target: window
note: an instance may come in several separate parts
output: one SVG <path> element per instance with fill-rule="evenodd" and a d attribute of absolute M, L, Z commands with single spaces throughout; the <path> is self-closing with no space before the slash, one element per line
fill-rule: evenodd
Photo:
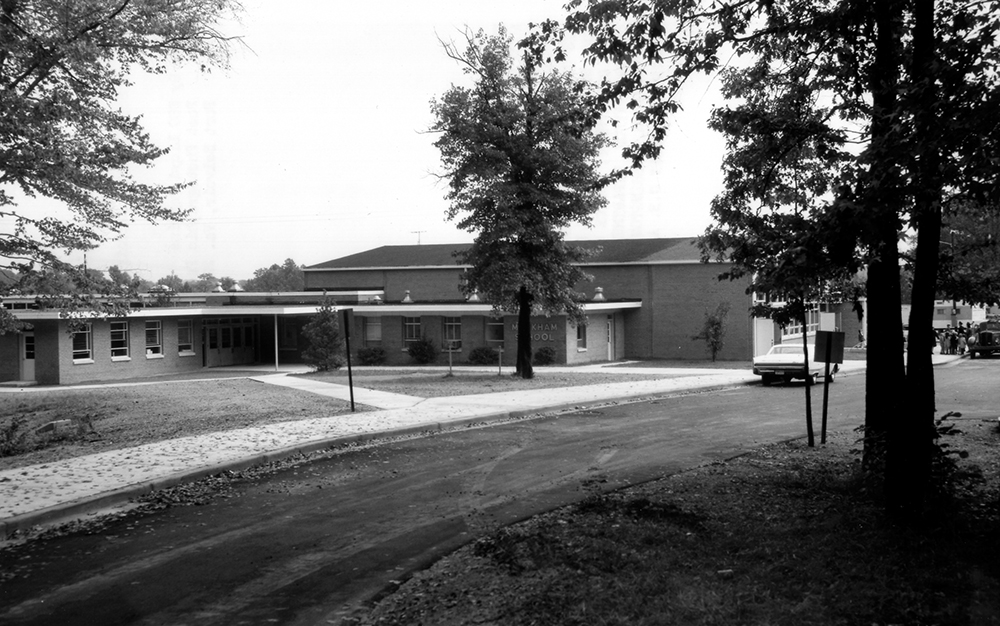
<path fill-rule="evenodd" d="M 403 332 L 404 342 L 411 342 L 419 340 L 421 336 L 421 332 L 420 317 L 403 317 Z"/>
<path fill-rule="evenodd" d="M 377 347 L 381 346 L 382 340 L 382 322 L 380 317 L 366 317 L 362 318 L 363 334 L 363 343 L 365 347 Z"/>
<path fill-rule="evenodd" d="M 576 325 L 577 344 L 577 348 L 579 351 L 583 351 L 587 350 L 587 326 L 581 324 Z"/>
<path fill-rule="evenodd" d="M 158 320 L 150 320 L 145 322 L 145 334 L 146 354 L 147 358 L 154 357 L 162 357 L 162 341 L 161 322 Z"/>
<path fill-rule="evenodd" d="M 461 338 L 461 317 L 445 317 L 444 320 L 443 336 L 445 344 L 445 348 L 450 351 L 461 350 L 462 345 Z"/>
<path fill-rule="evenodd" d="M 178 320 L 177 332 L 178 340 L 178 353 L 184 355 L 189 355 L 194 353 L 193 346 L 193 325 L 192 320 L 188 319 Z"/>
<path fill-rule="evenodd" d="M 225 326 L 220 329 L 221 333 L 221 346 L 224 350 L 232 347 L 232 328 L 228 326 Z"/>
<path fill-rule="evenodd" d="M 502 318 L 489 318 L 486 323 L 486 338 L 488 343 L 504 343 L 504 323 Z"/>
<path fill-rule="evenodd" d="M 129 335 L 128 322 L 121 320 L 119 321 L 110 321 L 111 354 L 112 360 L 127 360 L 129 357 Z"/>
<path fill-rule="evenodd" d="M 806 317 L 807 319 L 806 333 L 814 333 L 818 330 L 820 313 L 818 308 L 815 304 L 807 305 Z M 801 320 L 795 320 L 786 327 L 782 329 L 782 334 L 783 338 L 789 338 L 802 336 L 803 330 Z"/>
<path fill-rule="evenodd" d="M 30 334 L 23 335 L 24 339 L 23 346 L 24 344 L 24 360 L 35 360 L 35 339 L 34 335 Z"/>
<path fill-rule="evenodd" d="M 72 333 L 72 357 L 74 362 L 92 362 L 92 354 L 91 323 L 81 324 L 78 330 Z"/>

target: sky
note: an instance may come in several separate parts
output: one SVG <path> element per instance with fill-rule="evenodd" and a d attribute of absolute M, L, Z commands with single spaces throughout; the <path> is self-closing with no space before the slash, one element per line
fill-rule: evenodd
<path fill-rule="evenodd" d="M 312 265 L 383 245 L 461 243 L 475 237 L 446 219 L 446 182 L 438 178 L 440 157 L 433 145 L 431 101 L 465 79 L 459 66 L 444 54 L 439 40 L 460 40 L 465 27 L 495 32 L 501 22 L 516 37 L 526 32 L 528 23 L 562 15 L 563 0 L 387 0 L 368 2 L 337 0 L 245 0 L 241 23 L 225 24 L 224 32 L 242 37 L 243 44 L 233 46 L 229 67 L 206 72 L 180 66 L 161 76 L 136 75 L 135 84 L 120 96 L 122 109 L 140 115 L 155 144 L 171 149 L 144 177 L 163 183 L 192 181 L 196 184 L 174 197 L 170 206 L 193 209 L 190 222 L 131 225 L 118 239 L 86 253 L 88 267 L 106 270 L 111 264 L 152 281 L 173 273 L 187 280 L 204 273 L 241 279 L 252 278 L 254 270 L 291 258 L 301 265 Z M 659 160 L 607 190 L 608 205 L 595 215 L 592 228 L 572 227 L 566 232 L 569 239 L 675 237 L 699 235 L 710 223 L 709 204 L 721 187 L 722 138 L 704 128 L 714 86 L 706 82 L 689 88 Z M 82 253 L 70 258 L 82 263 Z"/>

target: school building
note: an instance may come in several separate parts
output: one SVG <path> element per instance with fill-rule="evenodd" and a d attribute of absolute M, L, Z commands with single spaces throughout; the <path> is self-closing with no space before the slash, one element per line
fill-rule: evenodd
<path fill-rule="evenodd" d="M 130 314 L 118 319 L 81 319 L 74 328 L 60 312 L 31 297 L 5 298 L 2 305 L 31 326 L 23 332 L 0 335 L 0 380 L 54 385 L 125 379 L 190 372 L 212 367 L 300 362 L 304 343 L 302 328 L 327 295 L 341 308 L 352 308 L 351 348 L 355 356 L 359 349 L 378 347 L 385 351 L 386 365 L 411 365 L 407 345 L 421 338 L 430 340 L 440 351 L 438 363 L 466 363 L 471 351 L 479 347 L 495 348 L 506 365 L 513 365 L 516 356 L 517 312 L 496 316 L 490 305 L 460 293 L 463 268 L 453 256 L 469 244 L 385 246 L 306 267 L 304 293 L 245 293 L 149 294 L 133 304 Z M 709 354 L 701 333 L 706 315 L 722 304 L 729 304 L 724 347 L 717 357 L 722 360 L 749 360 L 775 343 L 801 336 L 802 329 L 777 329 L 767 320 L 753 320 L 748 313 L 753 300 L 745 281 L 718 281 L 726 263 L 704 263 L 692 238 L 569 241 L 595 251 L 581 266 L 594 280 L 576 287 L 587 296 L 583 306 L 588 324 L 575 327 L 563 315 L 532 317 L 532 349 L 550 348 L 558 365 L 633 359 L 706 359 Z M 815 314 L 817 325 L 822 312 L 818 306 Z"/>

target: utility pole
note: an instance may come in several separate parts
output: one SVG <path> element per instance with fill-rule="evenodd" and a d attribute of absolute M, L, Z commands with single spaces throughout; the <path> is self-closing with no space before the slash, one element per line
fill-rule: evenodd
<path fill-rule="evenodd" d="M 421 234 L 426 231 L 421 230 L 419 231 L 411 231 L 412 234 L 417 234 L 418 236 L 418 245 L 421 245 Z"/>

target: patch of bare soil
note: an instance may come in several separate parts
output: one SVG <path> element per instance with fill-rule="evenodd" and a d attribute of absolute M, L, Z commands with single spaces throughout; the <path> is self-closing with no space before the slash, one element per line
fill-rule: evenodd
<path fill-rule="evenodd" d="M 5 446 L 10 449 L 0 454 L 0 470 L 53 461 L 180 437 L 309 418 L 331 416 L 350 411 L 349 403 L 309 393 L 243 379 L 225 379 L 208 381 L 159 382 L 155 384 L 84 389 L 65 388 L 17 393 L 0 393 L 0 452 Z M 52 427 L 39 432 L 46 424 Z"/>
<path fill-rule="evenodd" d="M 582 503 L 500 529 L 449 556 L 403 584 L 354 623 L 369 625 L 546 624 L 771 624 L 804 625 L 893 624 L 1000 625 L 1000 431 L 993 421 L 959 420 L 962 433 L 949 438 L 950 451 L 966 450 L 968 458 L 940 465 L 940 478 L 951 486 L 943 490 L 927 523 L 916 528 L 887 521 L 875 490 L 858 474 L 856 433 L 838 433 L 824 446 L 809 448 L 801 441 L 769 446 L 723 463 L 716 463 L 616 493 L 594 495 Z"/>

